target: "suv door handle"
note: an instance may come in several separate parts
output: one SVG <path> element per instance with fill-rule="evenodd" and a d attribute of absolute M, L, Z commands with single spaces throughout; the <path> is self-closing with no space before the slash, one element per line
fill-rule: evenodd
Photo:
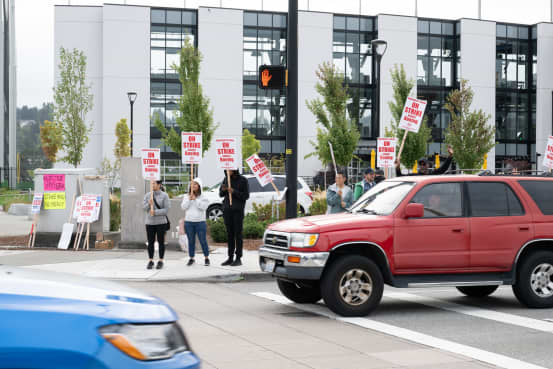
<path fill-rule="evenodd" d="M 458 233 L 462 233 L 464 230 L 465 229 L 460 229 L 461 228 L 457 229 L 452 229 L 452 232 Z"/>
<path fill-rule="evenodd" d="M 527 231 L 529 230 L 529 226 L 520 226 L 519 229 L 521 231 Z"/>

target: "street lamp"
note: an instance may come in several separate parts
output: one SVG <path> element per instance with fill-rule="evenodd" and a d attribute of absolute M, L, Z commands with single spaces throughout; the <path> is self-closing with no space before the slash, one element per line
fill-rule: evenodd
<path fill-rule="evenodd" d="M 137 97 L 137 93 L 135 92 L 129 92 L 127 93 L 130 104 L 130 122 L 131 138 L 130 145 L 131 157 L 133 157 L 133 133 L 134 135 L 133 126 L 133 105 Z"/>
<path fill-rule="evenodd" d="M 375 75 L 376 73 L 376 93 L 375 97 L 376 115 L 375 120 L 377 128 L 380 128 L 380 93 L 381 77 L 380 68 L 381 60 L 387 48 L 387 42 L 384 40 L 376 39 L 371 41 L 371 46 L 373 58 L 373 62 L 377 61 L 376 62 Z M 373 133 L 380 134 L 377 132 L 375 132 L 375 128 L 373 128 Z"/>

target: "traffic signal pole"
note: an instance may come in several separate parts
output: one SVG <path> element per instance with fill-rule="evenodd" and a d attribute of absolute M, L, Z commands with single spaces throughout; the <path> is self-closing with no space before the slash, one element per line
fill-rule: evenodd
<path fill-rule="evenodd" d="M 288 0 L 288 32 L 287 55 L 288 79 L 287 95 L 286 136 L 286 185 L 287 189 L 286 196 L 286 218 L 288 219 L 297 217 L 297 165 L 298 161 L 297 157 L 298 135 L 298 0 Z"/>

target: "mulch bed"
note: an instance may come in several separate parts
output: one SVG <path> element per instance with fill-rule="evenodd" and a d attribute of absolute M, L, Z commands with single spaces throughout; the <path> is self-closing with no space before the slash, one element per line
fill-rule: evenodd
<path fill-rule="evenodd" d="M 262 243 L 262 239 L 244 239 L 243 242 L 243 248 L 247 250 L 258 250 Z M 214 242 L 211 238 L 209 234 L 207 236 L 208 243 L 210 246 L 221 247 L 227 247 L 227 243 L 220 243 Z"/>
<path fill-rule="evenodd" d="M 4 237 L 0 237 L 0 245 L 5 246 L 26 246 L 28 242 L 28 236 L 6 236 Z"/>

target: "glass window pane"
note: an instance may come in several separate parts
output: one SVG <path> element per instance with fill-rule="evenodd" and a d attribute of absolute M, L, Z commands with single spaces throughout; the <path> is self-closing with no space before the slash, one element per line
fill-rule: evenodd
<path fill-rule="evenodd" d="M 430 33 L 440 35 L 441 33 L 441 22 L 435 21 L 431 21 L 430 24 Z"/>
<path fill-rule="evenodd" d="M 186 25 L 196 25 L 196 12 L 192 11 L 184 11 L 182 14 L 182 23 Z"/>
<path fill-rule="evenodd" d="M 442 59 L 442 80 L 444 84 L 444 86 L 448 87 L 452 87 L 453 77 L 453 63 L 452 59 Z"/>
<path fill-rule="evenodd" d="M 360 62 L 359 58 L 359 54 L 346 54 L 346 80 L 353 83 L 358 83 L 359 81 L 359 72 L 360 68 L 359 63 Z"/>
<path fill-rule="evenodd" d="M 265 27 L 272 27 L 272 14 L 260 13 L 258 15 L 258 26 Z"/>
<path fill-rule="evenodd" d="M 462 205 L 461 188 L 459 183 L 441 183 L 424 186 L 411 200 L 411 203 L 422 203 L 424 206 L 424 217 L 458 217 L 462 216 Z"/>
<path fill-rule="evenodd" d="M 367 18 L 363 17 L 360 20 L 360 31 L 365 31 L 372 32 L 373 30 L 373 22 L 371 18 Z"/>
<path fill-rule="evenodd" d="M 417 39 L 418 41 L 417 40 L 418 55 L 428 55 L 429 53 L 428 48 L 429 50 L 429 37 L 427 36 L 421 36 L 419 35 Z"/>
<path fill-rule="evenodd" d="M 429 31 L 429 23 L 428 21 L 420 20 L 417 23 L 417 24 L 418 33 L 428 33 Z"/>
<path fill-rule="evenodd" d="M 514 26 L 507 26 L 507 37 L 510 38 L 517 38 L 518 36 L 518 27 Z"/>
<path fill-rule="evenodd" d="M 479 183 L 473 182 L 468 184 L 468 190 L 470 199 L 471 211 L 471 216 L 476 217 L 503 216 L 509 216 L 507 197 L 507 188 L 505 184 L 501 183 Z"/>
<path fill-rule="evenodd" d="M 506 87 L 507 85 L 507 79 L 506 74 L 507 70 L 506 65 L 506 60 L 496 60 L 496 83 L 498 87 Z"/>
<path fill-rule="evenodd" d="M 261 144 L 260 153 L 271 153 L 271 141 L 269 140 L 260 140 L 260 146 Z"/>
<path fill-rule="evenodd" d="M 497 24 L 496 29 L 496 37 L 501 38 L 505 38 L 506 36 L 506 25 Z"/>
<path fill-rule="evenodd" d="M 507 60 L 506 63 L 506 71 L 507 85 L 506 87 L 515 89 L 518 88 L 517 81 L 517 62 L 515 61 Z"/>
<path fill-rule="evenodd" d="M 243 109 L 243 129 L 247 129 L 252 133 L 256 134 L 256 111 L 255 107 L 249 106 L 244 106 Z"/>
<path fill-rule="evenodd" d="M 167 10 L 167 18 L 166 20 L 168 24 L 181 24 L 181 12 L 177 10 Z"/>
<path fill-rule="evenodd" d="M 244 25 L 247 26 L 257 26 L 257 13 L 248 12 L 244 12 Z"/>
<path fill-rule="evenodd" d="M 345 32 L 336 32 L 336 30 L 333 34 L 333 51 L 336 52 L 341 52 L 341 53 L 345 52 Z"/>
<path fill-rule="evenodd" d="M 417 59 L 417 66 L 418 64 L 417 71 L 417 83 L 419 84 L 426 85 L 428 84 L 429 64 L 429 57 L 422 56 L 418 56 Z"/>
<path fill-rule="evenodd" d="M 151 73 L 153 77 L 163 78 L 165 71 L 165 53 L 164 49 L 152 48 L 151 51 Z"/>
<path fill-rule="evenodd" d="M 345 28 L 345 17 L 341 16 L 334 16 L 333 19 L 333 25 L 334 29 L 344 30 Z"/>
<path fill-rule="evenodd" d="M 517 87 L 520 89 L 525 89 L 527 88 L 526 79 L 526 64 L 523 62 L 519 62 L 518 65 L 518 83 Z"/>
<path fill-rule="evenodd" d="M 365 104 L 361 103 L 360 108 L 360 113 L 359 128 L 361 137 L 368 138 L 372 136 L 372 112 L 370 104 L 368 102 Z"/>
<path fill-rule="evenodd" d="M 528 42 L 520 41 L 518 46 L 518 60 L 521 61 L 526 61 L 528 57 L 529 50 L 529 46 Z"/>
<path fill-rule="evenodd" d="M 359 34 L 357 33 L 349 33 L 349 31 L 346 35 L 346 53 L 359 53 L 360 48 L 359 43 Z"/>
<path fill-rule="evenodd" d="M 360 36 L 360 53 L 363 54 L 368 54 L 371 52 L 371 48 L 370 43 L 373 38 L 372 34 L 368 33 L 361 33 Z"/>
<path fill-rule="evenodd" d="M 445 38 L 443 39 L 443 43 L 442 56 L 445 57 L 453 57 L 454 47 L 454 40 L 450 38 Z"/>
<path fill-rule="evenodd" d="M 257 47 L 257 30 L 254 28 L 244 28 L 243 41 L 244 45 L 244 49 L 255 50 Z"/>
<path fill-rule="evenodd" d="M 273 140 L 272 143 L 272 153 L 276 154 L 280 154 L 285 152 L 285 141 L 283 140 Z"/>
<path fill-rule="evenodd" d="M 173 67 L 173 65 L 178 66 L 180 59 L 180 54 L 179 56 L 180 49 L 173 49 L 167 48 L 166 51 L 166 73 L 177 74 L 176 70 Z"/>
<path fill-rule="evenodd" d="M 518 32 L 519 39 L 523 39 L 525 40 L 529 38 L 529 31 L 527 26 L 520 26 L 518 30 L 519 34 Z"/>
<path fill-rule="evenodd" d="M 340 73 L 344 74 L 345 72 L 345 54 L 343 53 L 335 53 L 337 52 L 333 53 L 333 63 L 335 67 Z"/>
<path fill-rule="evenodd" d="M 273 33 L 273 41 L 272 39 L 273 45 L 272 43 L 273 50 L 285 51 L 286 49 L 285 43 L 286 41 L 284 35 L 285 37 L 285 32 L 280 30 L 274 30 Z"/>
<path fill-rule="evenodd" d="M 438 86 L 442 85 L 441 72 L 441 59 L 439 58 L 432 57 L 430 61 L 431 63 L 432 73 L 431 71 L 430 77 L 429 84 L 434 86 Z"/>
<path fill-rule="evenodd" d="M 372 66 L 372 57 L 367 55 L 361 55 L 360 58 L 361 58 L 360 63 L 360 83 L 365 84 L 371 84 Z"/>
<path fill-rule="evenodd" d="M 359 18 L 357 17 L 347 17 L 347 30 L 350 31 L 359 31 Z"/>
<path fill-rule="evenodd" d="M 446 22 L 442 23 L 442 34 L 447 35 L 453 35 L 454 33 L 454 24 L 452 23 L 451 23 Z"/>
<path fill-rule="evenodd" d="M 546 215 L 553 215 L 553 196 L 550 195 L 553 193 L 553 182 L 549 181 L 519 181 L 519 183 L 530 196 L 543 214 Z"/>
<path fill-rule="evenodd" d="M 506 118 L 505 125 L 505 129 L 506 137 L 503 138 L 513 140 L 516 138 L 516 112 L 508 112 Z M 508 152 L 508 155 L 516 155 L 516 147 L 513 147 L 511 152 Z"/>
<path fill-rule="evenodd" d="M 273 35 L 272 34 L 272 30 L 259 29 L 258 32 L 258 49 L 263 50 L 272 50 L 272 39 Z"/>
<path fill-rule="evenodd" d="M 165 10 L 152 9 L 151 14 L 151 23 L 165 23 Z"/>
<path fill-rule="evenodd" d="M 273 16 L 273 25 L 274 27 L 285 28 L 287 27 L 287 23 L 286 21 L 287 17 L 285 15 L 275 14 Z"/>
<path fill-rule="evenodd" d="M 505 154 L 505 144 L 497 144 L 495 148 L 496 156 L 504 156 Z"/>
<path fill-rule="evenodd" d="M 256 135 L 261 136 L 267 136 L 270 134 L 271 124 L 271 117 L 270 110 L 269 106 L 259 106 L 257 110 L 257 131 Z"/>
<path fill-rule="evenodd" d="M 257 58 L 255 55 L 255 51 L 244 50 L 243 55 L 244 62 L 243 66 L 245 75 L 249 75 L 253 74 L 255 76 L 257 73 L 258 69 L 257 62 Z"/>
<path fill-rule="evenodd" d="M 431 37 L 429 38 L 430 42 L 430 50 L 431 56 L 437 57 L 441 57 L 442 41 L 440 37 Z"/>
<path fill-rule="evenodd" d="M 503 40 L 497 40 L 496 43 L 496 58 L 501 59 L 505 59 L 506 57 L 508 46 L 507 41 Z"/>

